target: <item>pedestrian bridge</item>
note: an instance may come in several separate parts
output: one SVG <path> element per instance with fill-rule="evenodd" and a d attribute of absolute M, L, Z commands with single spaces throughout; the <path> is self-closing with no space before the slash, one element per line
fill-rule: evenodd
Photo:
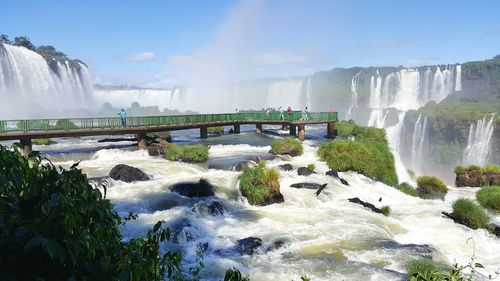
<path fill-rule="evenodd" d="M 126 117 L 126 126 L 122 126 L 120 117 L 74 118 L 52 119 L 8 120 L 0 121 L 0 140 L 17 140 L 21 142 L 23 154 L 30 154 L 32 145 L 31 140 L 41 138 L 72 137 L 103 135 L 113 135 L 134 134 L 139 140 L 146 139 L 146 133 L 200 128 L 200 138 L 207 138 L 207 127 L 224 126 L 234 126 L 233 133 L 240 133 L 240 125 L 255 124 L 257 133 L 261 133 L 263 125 L 268 124 L 288 126 L 290 131 L 290 135 L 296 136 L 303 141 L 305 137 L 305 125 L 327 124 L 326 136 L 331 139 L 334 134 L 334 122 L 338 122 L 338 112 L 309 112 L 306 117 L 300 112 L 285 113 L 275 112 L 242 112 L 240 113 L 208 114 L 178 115 L 172 116 L 150 116 Z"/>

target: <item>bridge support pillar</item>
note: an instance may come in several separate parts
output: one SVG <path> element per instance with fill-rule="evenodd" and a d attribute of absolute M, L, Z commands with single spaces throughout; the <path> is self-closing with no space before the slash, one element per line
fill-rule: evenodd
<path fill-rule="evenodd" d="M 260 124 L 256 124 L 256 133 L 258 134 L 262 133 L 262 129 L 263 131 L 262 126 L 264 125 Z"/>
<path fill-rule="evenodd" d="M 148 146 L 147 138 L 147 134 L 145 133 L 139 133 L 135 135 L 135 136 L 138 142 L 138 145 L 139 147 L 144 149 L 145 148 Z"/>
<path fill-rule="evenodd" d="M 328 123 L 327 124 L 327 138 L 329 139 L 333 139 L 335 137 L 334 122 L 330 122 Z"/>
<path fill-rule="evenodd" d="M 302 125 L 298 125 L 298 137 L 300 141 L 304 141 L 305 139 L 305 124 L 300 124 Z"/>
<path fill-rule="evenodd" d="M 289 126 L 290 136 L 296 136 L 296 125 L 294 125 L 290 124 Z"/>
<path fill-rule="evenodd" d="M 240 132 L 240 124 L 234 124 L 234 128 L 233 131 L 235 134 L 239 134 Z"/>
<path fill-rule="evenodd" d="M 290 128 L 289 127 L 287 124 L 284 123 L 280 126 L 282 126 L 282 130 L 286 130 Z"/>
<path fill-rule="evenodd" d="M 26 139 L 22 139 L 20 140 L 21 146 L 21 155 L 24 156 L 28 156 L 32 151 L 32 140 L 28 138 Z"/>
<path fill-rule="evenodd" d="M 208 134 L 207 133 L 207 126 L 204 126 L 200 127 L 200 138 L 202 139 L 206 139 Z"/>

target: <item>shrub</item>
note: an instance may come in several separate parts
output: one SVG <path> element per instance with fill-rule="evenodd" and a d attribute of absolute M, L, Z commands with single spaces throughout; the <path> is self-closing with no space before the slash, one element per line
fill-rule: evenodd
<path fill-rule="evenodd" d="M 216 127 L 211 127 L 207 128 L 207 133 L 214 134 L 224 134 L 224 126 L 218 126 Z"/>
<path fill-rule="evenodd" d="M 337 135 L 340 136 L 349 136 L 353 135 L 354 130 L 356 126 L 356 124 L 351 120 L 347 121 L 343 121 L 335 123 L 335 130 L 337 131 Z"/>
<path fill-rule="evenodd" d="M 389 216 L 391 210 L 389 206 L 384 206 L 380 208 L 381 213 L 385 216 Z"/>
<path fill-rule="evenodd" d="M 481 171 L 481 167 L 476 165 L 471 165 L 466 169 L 469 171 Z"/>
<path fill-rule="evenodd" d="M 500 186 L 491 186 L 489 187 L 484 187 L 476 193 L 476 198 L 480 205 L 484 207 L 495 211 L 500 212 Z"/>
<path fill-rule="evenodd" d="M 234 268 L 233 269 L 229 269 L 225 272 L 224 281 L 250 281 L 250 278 L 247 276 L 243 276 L 243 275 L 238 269 Z"/>
<path fill-rule="evenodd" d="M 406 269 L 409 277 L 419 275 L 417 276 L 421 277 L 425 279 L 417 279 L 420 280 L 432 280 L 430 277 L 435 274 L 440 272 L 440 271 L 434 262 L 430 259 L 426 258 L 421 258 L 423 259 L 419 259 L 411 261 L 407 264 L 407 268 Z"/>
<path fill-rule="evenodd" d="M 27 158 L 20 156 L 17 151 L 10 151 L 0 145 L 0 246 L 0 279 L 7 280 L 162 280 L 167 273 L 170 278 L 181 274 L 180 263 L 182 259 L 182 254 L 170 252 L 160 255 L 160 242 L 167 240 L 170 235 L 169 230 L 162 228 L 162 222 L 157 223 L 147 234 L 147 238 L 137 238 L 125 243 L 118 228 L 124 221 L 113 209 L 111 202 L 105 198 L 106 190 L 104 185 L 104 194 L 98 189 L 89 184 L 86 176 L 74 165 L 68 170 L 57 168 L 50 164 L 42 164 L 40 158 Z M 25 269 L 30 264 L 29 270 Z"/>
<path fill-rule="evenodd" d="M 47 138 L 43 138 L 41 139 L 33 139 L 32 142 L 33 144 L 40 145 L 49 145 L 51 142 L 51 140 Z"/>
<path fill-rule="evenodd" d="M 307 165 L 307 169 L 311 171 L 314 171 L 316 167 L 315 164 L 312 163 Z"/>
<path fill-rule="evenodd" d="M 61 119 L 57 121 L 55 127 L 58 129 L 76 129 L 77 127 L 71 120 L 65 119 Z"/>
<path fill-rule="evenodd" d="M 248 167 L 244 168 L 243 172 L 240 179 L 240 189 L 243 196 L 247 197 L 250 204 L 255 205 L 264 205 L 269 202 L 270 198 L 280 194 L 279 173 L 277 170 L 265 167 L 265 162 L 261 161 L 258 166 L 252 168 Z"/>
<path fill-rule="evenodd" d="M 481 169 L 481 171 L 483 174 L 496 173 L 500 173 L 500 165 L 496 165 L 496 164 L 491 163 L 489 164 L 488 164 Z"/>
<path fill-rule="evenodd" d="M 406 194 L 412 196 L 417 197 L 419 196 L 419 192 L 409 184 L 405 182 L 402 183 L 394 187 L 398 188 L 397 189 Z"/>
<path fill-rule="evenodd" d="M 386 136 L 385 130 L 383 129 L 371 127 L 359 127 L 356 137 L 357 140 L 362 141 L 374 141 L 381 142 L 385 144 L 389 143 L 388 142 Z"/>
<path fill-rule="evenodd" d="M 491 225 L 490 225 L 488 217 L 482 208 L 471 201 L 470 199 L 460 198 L 453 202 L 452 206 L 453 210 L 452 215 L 459 220 L 464 224 L 469 227 L 473 229 L 483 228 L 489 230 L 491 229 Z"/>
<path fill-rule="evenodd" d="M 441 180 L 436 177 L 432 176 L 422 176 L 417 178 L 418 191 L 421 197 L 424 198 L 432 198 L 445 196 L 448 191 L 447 187 Z"/>
<path fill-rule="evenodd" d="M 208 148 L 203 145 L 199 144 L 195 145 L 189 145 L 181 146 L 173 144 L 169 144 L 165 149 L 164 157 L 168 160 L 172 161 L 195 162 L 199 163 L 200 162 L 204 162 L 208 160 Z"/>
<path fill-rule="evenodd" d="M 291 137 L 289 137 L 285 139 L 275 140 L 271 143 L 271 151 L 269 151 L 273 154 L 287 154 L 293 156 L 295 156 L 302 155 L 303 151 L 303 147 L 299 140 L 296 139 Z"/>
<path fill-rule="evenodd" d="M 463 166 L 459 165 L 455 167 L 454 171 L 456 175 L 460 175 L 465 173 L 467 170 L 467 168 Z"/>

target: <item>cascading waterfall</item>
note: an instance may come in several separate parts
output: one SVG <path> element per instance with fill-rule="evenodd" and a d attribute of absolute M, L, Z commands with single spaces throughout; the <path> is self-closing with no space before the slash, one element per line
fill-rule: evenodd
<path fill-rule="evenodd" d="M 312 76 L 308 77 L 307 81 L 306 90 L 306 106 L 310 107 L 311 105 L 311 80 Z"/>
<path fill-rule="evenodd" d="M 348 120 L 352 119 L 353 118 L 353 114 L 352 110 L 358 107 L 357 100 L 357 88 L 359 77 L 359 76 L 361 73 L 361 71 L 354 75 L 351 81 L 351 91 L 352 95 L 351 100 L 351 105 L 346 113 L 346 115 L 345 119 Z"/>
<path fill-rule="evenodd" d="M 81 63 L 74 63 L 54 61 L 49 65 L 45 59 L 37 53 L 23 47 L 14 46 L 0 43 L 0 99 L 9 106 L 6 110 L 12 109 L 12 103 L 31 103 L 36 104 L 46 109 L 75 108 L 81 108 L 93 105 L 93 99 L 87 66 Z"/>
<path fill-rule="evenodd" d="M 464 151 L 463 156 L 463 161 L 462 161 L 464 165 L 478 165 L 482 166 L 486 164 L 488 160 L 491 144 L 491 140 L 493 135 L 494 129 L 494 124 L 495 114 L 491 114 L 488 122 L 488 116 L 484 116 L 483 120 L 478 120 L 475 124 L 471 124 L 469 132 L 468 140 L 467 145 Z"/>
<path fill-rule="evenodd" d="M 368 126 L 371 126 L 379 128 L 385 128 L 385 122 L 389 111 L 387 110 L 378 109 L 374 109 L 371 114 L 368 122 Z"/>
<path fill-rule="evenodd" d="M 381 106 L 381 90 L 382 78 L 379 74 L 379 72 L 377 69 L 377 77 L 372 76 L 371 78 L 370 89 L 370 107 L 373 108 L 380 108 Z"/>
<path fill-rule="evenodd" d="M 413 132 L 412 143 L 411 157 L 412 161 L 412 168 L 421 171 L 422 169 L 422 162 L 424 146 L 426 141 L 425 139 L 426 137 L 427 117 L 422 118 L 420 113 L 415 124 Z"/>
<path fill-rule="evenodd" d="M 289 105 L 294 109 L 303 109 L 304 106 L 301 102 L 300 96 L 303 84 L 304 81 L 302 79 L 298 80 L 294 79 L 287 79 L 274 82 L 269 86 L 268 95 L 266 101 L 266 107 L 271 108 L 276 108 L 281 107 L 285 108 Z"/>
<path fill-rule="evenodd" d="M 461 65 L 457 65 L 456 67 L 456 71 L 455 86 L 455 91 L 457 91 L 457 92 L 462 90 L 461 79 Z"/>

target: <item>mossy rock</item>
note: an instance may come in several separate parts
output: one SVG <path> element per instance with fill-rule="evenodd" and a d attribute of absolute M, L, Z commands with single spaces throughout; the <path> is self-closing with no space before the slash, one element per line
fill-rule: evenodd
<path fill-rule="evenodd" d="M 199 163 L 204 162 L 208 160 L 208 148 L 201 144 L 195 145 L 185 145 L 181 146 L 173 144 L 170 144 L 165 147 L 165 152 L 164 156 L 167 160 L 174 161 L 178 161 L 194 163 Z"/>
<path fill-rule="evenodd" d="M 485 208 L 498 212 L 500 212 L 500 186 L 491 186 L 489 187 L 484 187 L 476 193 L 476 198 L 480 205 Z"/>
<path fill-rule="evenodd" d="M 271 148 L 270 153 L 277 155 L 277 154 L 281 155 L 285 155 L 296 156 L 302 155 L 303 151 L 303 147 L 299 140 L 295 139 L 296 138 L 289 137 L 289 138 L 278 140 L 274 140 L 271 144 Z"/>
<path fill-rule="evenodd" d="M 484 228 L 482 229 L 492 230 L 492 227 L 489 221 L 488 217 L 482 208 L 470 200 L 465 198 L 461 198 L 455 201 L 454 201 L 452 205 L 453 211 L 451 215 L 457 220 L 461 223 L 473 229 Z"/>
<path fill-rule="evenodd" d="M 448 190 L 447 186 L 439 178 L 432 176 L 422 176 L 417 178 L 417 182 L 418 190 L 420 197 L 427 199 L 443 198 L 447 194 Z"/>
<path fill-rule="evenodd" d="M 271 204 L 284 202 L 283 196 L 280 192 L 279 173 L 277 170 L 266 167 L 263 161 L 261 161 L 258 166 L 245 168 L 240 178 L 240 183 L 239 185 L 242 195 L 246 197 L 250 205 L 262 206 Z"/>

